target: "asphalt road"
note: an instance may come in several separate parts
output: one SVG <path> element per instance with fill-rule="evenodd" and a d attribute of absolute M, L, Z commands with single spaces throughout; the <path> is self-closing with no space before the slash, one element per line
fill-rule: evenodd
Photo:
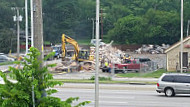
<path fill-rule="evenodd" d="M 10 64 L 12 65 L 2 65 L 0 66 L 0 70 L 3 71 L 3 72 L 8 70 L 10 66 L 13 67 L 17 66 L 14 64 Z"/>
<path fill-rule="evenodd" d="M 190 95 L 178 95 L 174 97 L 165 97 L 163 93 L 160 94 L 155 91 L 156 88 L 155 85 L 139 85 L 119 84 L 101 84 L 100 87 L 101 87 L 99 91 L 99 107 L 189 107 L 190 105 Z M 58 97 L 64 100 L 70 97 L 78 97 L 80 98 L 78 102 L 74 102 L 74 105 L 80 102 L 85 101 L 91 101 L 91 103 L 83 107 L 94 107 L 94 102 L 95 104 L 94 97 L 95 95 L 94 84 L 71 84 L 67 83 L 61 87 L 56 87 L 56 88 L 59 92 L 53 95 L 54 96 Z"/>

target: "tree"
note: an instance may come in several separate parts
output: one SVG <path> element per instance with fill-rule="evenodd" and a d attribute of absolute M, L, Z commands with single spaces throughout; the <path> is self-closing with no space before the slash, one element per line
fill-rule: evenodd
<path fill-rule="evenodd" d="M 109 40 L 113 40 L 117 43 L 122 44 L 136 44 L 140 42 L 142 40 L 139 38 L 143 37 L 141 36 L 141 32 L 143 27 L 144 22 L 143 24 L 143 19 L 140 17 L 135 16 L 131 15 L 130 15 L 128 16 L 127 16 L 118 20 L 114 25 L 114 28 L 110 31 L 109 31 L 107 36 L 111 39 Z"/>
<path fill-rule="evenodd" d="M 109 41 L 110 37 L 105 35 L 110 35 L 110 33 L 115 27 L 115 23 L 118 23 L 118 20 L 128 16 L 132 15 L 136 17 L 140 17 L 145 21 L 143 21 L 144 30 L 142 30 L 140 37 L 145 37 L 140 41 L 136 41 L 133 43 L 141 43 L 146 44 L 155 42 L 155 44 L 166 43 L 172 44 L 178 41 L 178 36 L 180 32 L 179 28 L 180 22 L 179 17 L 180 19 L 180 10 L 181 6 L 180 4 L 180 0 L 102 0 L 100 8 L 102 8 L 104 13 L 103 16 L 103 29 L 104 35 L 103 41 Z M 90 40 L 92 33 L 92 21 L 87 18 L 95 18 L 96 9 L 95 8 L 96 2 L 93 0 L 43 0 L 43 12 L 44 34 L 44 40 L 49 41 L 53 43 L 61 43 L 61 36 L 63 32 L 76 40 L 82 40 L 80 39 Z M 14 24 L 12 20 L 13 12 L 10 7 L 24 7 L 24 0 L 2 0 L 0 3 L 0 30 L 14 28 Z M 189 8 L 190 0 L 184 0 L 184 35 L 186 35 L 186 27 L 187 22 L 190 18 Z M 148 24 L 153 21 L 165 23 L 165 24 L 158 23 Z M 24 29 L 24 19 L 21 24 L 21 29 Z M 158 42 L 157 40 L 161 34 L 162 36 Z M 21 11 L 21 13 L 24 17 L 24 11 Z M 176 38 L 171 40 L 166 38 Z M 119 41 L 116 43 L 119 43 L 120 39 L 116 39 Z M 6 51 L 0 51 L 3 52 L 8 52 Z M 5 37 L 9 35 L 5 35 Z"/>
<path fill-rule="evenodd" d="M 145 19 L 147 20 L 146 25 L 144 28 L 143 32 L 144 38 L 144 43 L 159 44 L 166 43 L 171 44 L 179 40 L 180 32 L 180 19 L 179 14 L 178 14 L 175 12 L 170 12 L 162 11 L 151 9 L 150 8 L 144 16 L 144 20 Z M 173 38 L 171 39 L 167 40 L 169 39 L 167 38 Z"/>
<path fill-rule="evenodd" d="M 65 101 L 61 101 L 61 99 L 59 98 L 54 97 L 50 96 L 52 94 L 57 92 L 57 90 L 55 89 L 51 89 L 56 85 L 62 85 L 62 83 L 57 81 L 51 81 L 53 78 L 52 73 L 51 75 L 48 71 L 48 67 L 56 66 L 53 64 L 46 66 L 42 68 L 40 66 L 41 61 L 37 60 L 37 59 L 40 54 L 40 53 L 36 48 L 32 47 L 30 49 L 31 54 L 30 52 L 28 55 L 28 59 L 27 57 L 23 58 L 26 60 L 23 62 L 17 62 L 17 64 L 22 64 L 24 65 L 22 69 L 18 69 L 11 67 L 10 70 L 12 72 L 10 76 L 11 78 L 16 80 L 18 82 L 14 83 L 7 79 L 7 74 L 0 72 L 0 75 L 3 79 L 5 83 L 0 85 L 0 103 L 1 107 L 32 107 L 33 103 L 32 96 L 32 91 L 34 91 L 35 98 L 35 106 L 38 107 L 71 107 L 71 103 L 75 100 L 78 100 L 78 97 L 74 98 L 70 98 Z M 74 107 L 80 107 L 85 104 L 89 103 L 89 101 L 85 101 L 85 102 L 80 103 Z M 53 55 L 54 53 L 49 54 L 44 60 Z M 44 96 L 44 92 L 47 93 L 47 96 Z M 32 90 L 32 87 L 34 87 L 34 90 Z"/>
<path fill-rule="evenodd" d="M 0 48 L 1 52 L 8 53 L 10 50 L 15 51 L 16 51 L 16 44 L 17 46 L 16 41 L 16 34 L 14 37 L 13 33 L 14 32 L 9 29 L 0 29 Z"/>

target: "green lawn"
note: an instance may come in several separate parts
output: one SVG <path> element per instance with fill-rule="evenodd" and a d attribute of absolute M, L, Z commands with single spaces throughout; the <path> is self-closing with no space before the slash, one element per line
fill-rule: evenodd
<path fill-rule="evenodd" d="M 128 78 L 136 77 L 149 78 L 158 78 L 164 73 L 166 73 L 166 70 L 165 69 L 161 69 L 150 73 L 131 73 L 121 74 L 117 74 L 118 77 L 130 77 Z"/>
<path fill-rule="evenodd" d="M 135 83 L 150 84 L 156 84 L 156 82 L 141 81 L 118 81 L 108 80 L 110 81 L 106 80 L 99 80 L 99 83 L 106 84 L 126 84 Z M 55 79 L 51 81 L 60 81 L 64 83 L 95 83 L 95 81 L 94 80 L 84 79 Z"/>

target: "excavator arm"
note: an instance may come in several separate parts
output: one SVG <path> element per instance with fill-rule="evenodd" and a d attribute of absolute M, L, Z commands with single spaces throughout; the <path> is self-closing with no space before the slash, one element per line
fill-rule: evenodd
<path fill-rule="evenodd" d="M 62 34 L 62 60 L 64 60 L 66 56 L 66 43 L 68 43 L 72 44 L 75 49 L 75 52 L 73 57 L 71 58 L 74 60 L 78 60 L 79 51 L 79 47 L 77 42 L 73 39 L 69 37 L 64 34 Z"/>

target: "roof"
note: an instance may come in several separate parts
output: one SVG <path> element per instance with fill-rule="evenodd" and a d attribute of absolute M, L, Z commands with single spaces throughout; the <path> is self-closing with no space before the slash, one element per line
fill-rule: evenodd
<path fill-rule="evenodd" d="M 190 76 L 190 74 L 188 73 L 163 73 L 163 75 L 183 75 Z"/>
<path fill-rule="evenodd" d="M 165 53 L 167 53 L 173 49 L 180 45 L 180 41 L 178 41 L 178 42 L 174 44 L 169 48 L 165 50 Z M 183 39 L 183 43 L 189 40 L 190 40 L 190 36 L 187 36 L 187 37 Z"/>

